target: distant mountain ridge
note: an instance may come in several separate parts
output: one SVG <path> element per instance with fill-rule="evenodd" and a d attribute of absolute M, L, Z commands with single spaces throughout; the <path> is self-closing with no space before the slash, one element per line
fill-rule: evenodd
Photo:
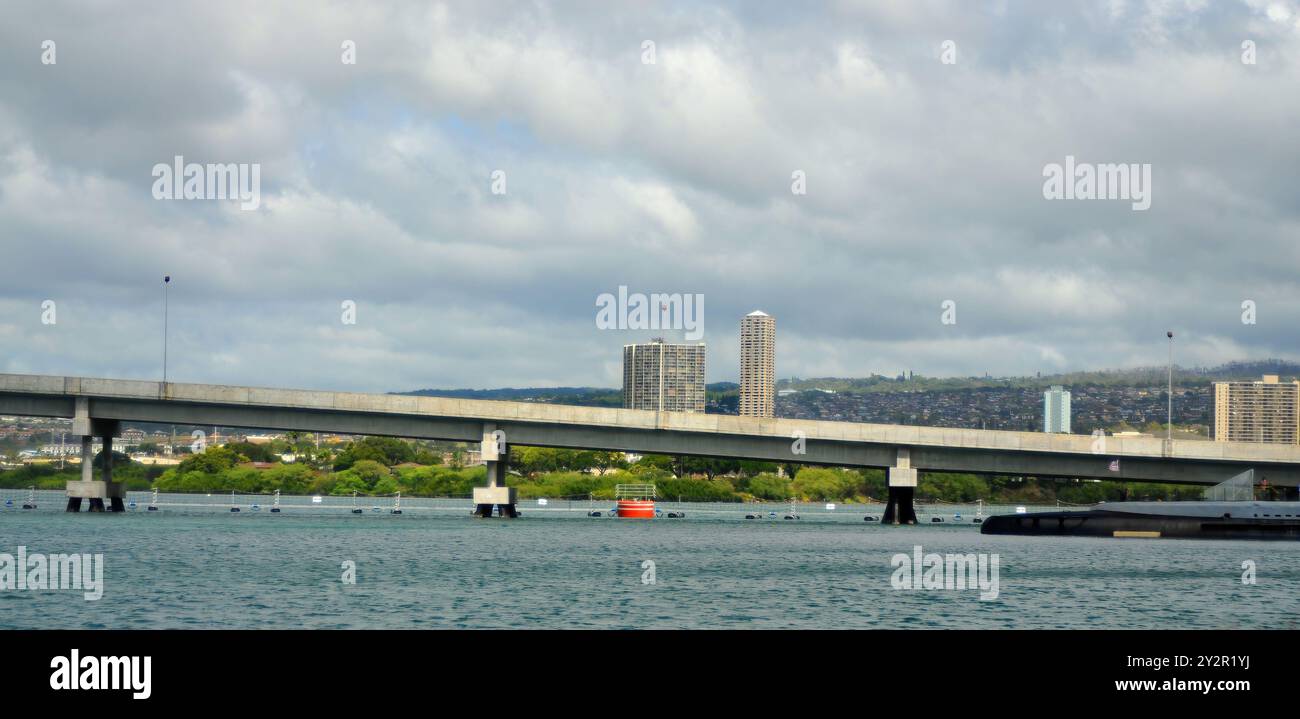
<path fill-rule="evenodd" d="M 1047 387 L 1052 385 L 1159 386 L 1166 382 L 1166 367 L 1143 367 L 1057 374 L 1029 377 L 958 377 L 936 378 L 914 375 L 907 379 L 878 375 L 862 378 L 790 378 L 777 380 L 777 389 L 809 390 L 816 389 L 846 392 L 948 391 L 967 389 L 1018 387 Z M 519 388 L 507 387 L 492 389 L 422 389 L 391 394 L 473 399 L 557 402 L 587 406 L 621 406 L 621 389 L 594 387 L 541 387 Z M 1254 380 L 1265 374 L 1277 374 L 1286 379 L 1300 378 L 1300 362 L 1276 359 L 1237 361 L 1213 367 L 1184 368 L 1174 365 L 1174 382 L 1181 386 L 1200 386 L 1215 381 Z M 706 391 L 713 398 L 725 397 L 739 390 L 736 382 L 724 381 L 706 384 Z"/>
<path fill-rule="evenodd" d="M 596 393 L 606 393 L 618 391 L 610 388 L 586 387 L 553 387 L 519 388 L 507 387 L 494 389 L 435 389 L 429 388 L 403 392 L 393 392 L 389 394 L 476 399 L 524 399 L 539 395 L 560 397 Z"/>

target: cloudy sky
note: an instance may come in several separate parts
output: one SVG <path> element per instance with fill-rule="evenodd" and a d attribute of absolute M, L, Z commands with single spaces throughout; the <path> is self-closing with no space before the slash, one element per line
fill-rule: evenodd
<path fill-rule="evenodd" d="M 161 376 L 163 276 L 170 273 L 170 378 L 185 381 L 377 391 L 428 388 L 620 384 L 621 345 L 656 333 L 597 329 L 596 297 L 615 291 L 702 293 L 709 381 L 736 380 L 739 317 L 758 307 L 778 318 L 778 376 L 1025 374 L 1164 363 L 1166 328 L 1176 331 L 1181 365 L 1300 355 L 1300 186 L 1300 2 L 849 2 L 282 3 L 4 3 L 0 19 L 0 371 L 155 379 Z M 1045 200 L 1043 168 L 1070 155 L 1082 163 L 1150 163 L 1152 207 L 1142 213 L 1125 201 Z M 179 155 L 187 162 L 260 164 L 261 207 L 245 212 L 235 201 L 154 199 L 152 168 Z M 1243 301 L 1255 302 L 1256 324 L 1242 323 Z M 943 302 L 955 302 L 955 324 L 942 322 Z M 346 300 L 356 302 L 355 325 L 342 321 Z M 792 192 L 795 171 L 806 177 L 806 194 Z M 355 43 L 355 64 L 344 63 L 344 42 Z M 505 194 L 493 194 L 495 172 L 504 173 Z M 1254 42 L 1254 63 L 1243 62 L 1243 42 Z"/>

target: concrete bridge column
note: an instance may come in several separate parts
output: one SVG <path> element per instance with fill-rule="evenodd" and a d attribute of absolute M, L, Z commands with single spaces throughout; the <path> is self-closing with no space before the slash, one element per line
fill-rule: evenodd
<path fill-rule="evenodd" d="M 125 488 L 122 483 L 113 481 L 113 464 L 112 445 L 113 435 L 117 433 L 118 423 L 113 421 L 112 427 L 105 432 L 102 442 L 104 458 L 103 478 L 110 511 L 119 512 L 125 511 L 123 500 L 125 493 Z"/>
<path fill-rule="evenodd" d="M 93 479 L 93 437 L 89 435 L 81 435 L 81 463 L 80 467 L 81 481 L 77 482 L 69 481 L 67 485 L 67 493 L 68 499 L 66 512 L 80 512 L 83 497 L 79 494 L 74 494 L 75 485 L 88 485 Z"/>
<path fill-rule="evenodd" d="M 493 507 L 497 507 L 500 517 L 517 517 L 516 502 L 516 489 L 505 486 L 509 459 L 509 450 L 504 431 L 498 430 L 496 423 L 485 423 L 483 427 L 483 438 L 481 442 L 481 457 L 485 462 L 487 478 L 487 486 L 473 488 L 473 499 L 475 506 L 475 514 L 480 517 L 493 517 Z"/>
<path fill-rule="evenodd" d="M 917 520 L 913 502 L 917 479 L 917 470 L 910 465 L 910 448 L 898 447 L 894 466 L 888 467 L 888 499 L 886 509 L 882 518 L 882 523 L 903 524 L 916 524 Z"/>
<path fill-rule="evenodd" d="M 75 400 L 75 406 L 72 430 L 73 435 L 81 437 L 81 449 L 80 482 L 68 481 L 66 489 L 68 500 L 66 511 L 71 512 L 80 512 L 83 498 L 87 496 L 83 490 L 89 486 L 93 479 L 93 439 L 88 409 L 89 405 L 88 398 L 80 397 Z"/>
<path fill-rule="evenodd" d="M 124 486 L 112 481 L 112 438 L 118 431 L 119 425 L 117 421 L 91 420 L 88 411 L 88 398 L 77 398 L 72 433 L 81 437 L 81 477 L 79 481 L 68 481 L 67 486 L 68 505 L 65 510 L 78 513 L 84 500 L 89 500 L 89 512 L 105 512 L 105 499 L 109 500 L 109 510 L 114 511 L 123 511 Z M 95 435 L 101 436 L 105 458 L 102 479 L 95 481 L 93 469 L 93 439 Z"/>

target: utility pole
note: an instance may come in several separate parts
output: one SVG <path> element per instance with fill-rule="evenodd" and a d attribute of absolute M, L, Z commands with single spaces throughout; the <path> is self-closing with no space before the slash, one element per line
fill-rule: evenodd
<path fill-rule="evenodd" d="M 1167 430 L 1166 445 L 1171 452 L 1172 450 L 1172 357 L 1173 339 L 1174 335 L 1172 331 L 1167 331 L 1168 345 L 1168 375 L 1167 398 Z"/>

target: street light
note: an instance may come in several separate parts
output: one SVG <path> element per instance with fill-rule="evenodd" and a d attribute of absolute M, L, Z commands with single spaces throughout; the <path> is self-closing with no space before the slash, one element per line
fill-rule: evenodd
<path fill-rule="evenodd" d="M 163 369 L 163 383 L 167 384 L 167 350 L 168 340 L 167 336 L 168 330 L 168 291 L 170 280 L 170 275 L 164 276 L 164 346 Z"/>
<path fill-rule="evenodd" d="M 1173 339 L 1174 335 L 1172 331 L 1167 331 L 1168 345 L 1168 376 L 1167 399 L 1167 446 L 1172 449 L 1172 357 Z"/>

